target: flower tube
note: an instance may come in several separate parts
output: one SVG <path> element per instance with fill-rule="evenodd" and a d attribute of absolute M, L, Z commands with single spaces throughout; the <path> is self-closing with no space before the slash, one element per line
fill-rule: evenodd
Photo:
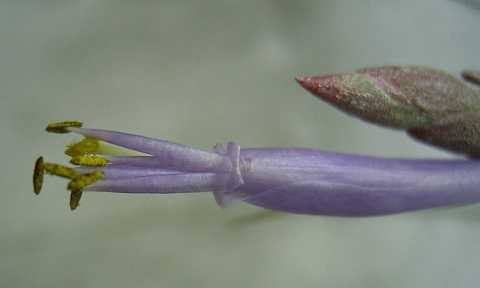
<path fill-rule="evenodd" d="M 224 206 L 234 201 L 241 201 L 272 210 L 304 214 L 342 216 L 368 216 L 383 215 L 436 207 L 474 203 L 480 201 L 480 160 L 441 160 L 395 159 L 335 153 L 313 149 L 295 148 L 241 148 L 231 141 L 226 148 L 218 145 L 210 152 L 166 141 L 113 131 L 81 128 L 79 122 L 71 121 L 51 124 L 47 130 L 51 132 L 73 132 L 85 136 L 88 141 L 81 141 L 67 149 L 75 148 L 74 163 L 79 166 L 71 167 L 45 162 L 40 157 L 36 162 L 34 174 L 34 191 L 39 194 L 44 172 L 70 179 L 68 188 L 71 192 L 70 209 L 76 209 L 83 192 L 156 193 L 162 194 L 202 192 L 212 191 L 218 204 Z M 104 142 L 150 154 L 142 156 L 111 156 L 100 154 L 99 148 Z"/>

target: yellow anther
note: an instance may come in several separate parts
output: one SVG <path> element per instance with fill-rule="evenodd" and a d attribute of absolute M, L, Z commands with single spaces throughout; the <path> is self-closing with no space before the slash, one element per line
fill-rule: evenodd
<path fill-rule="evenodd" d="M 90 166 L 104 166 L 108 164 L 109 162 L 108 160 L 102 157 L 95 155 L 82 155 L 78 156 L 74 156 L 69 162 L 75 165 Z"/>
<path fill-rule="evenodd" d="M 79 205 L 80 200 L 83 193 L 82 190 L 72 190 L 70 194 L 70 199 L 69 204 L 70 208 L 72 211 L 76 209 Z"/>
<path fill-rule="evenodd" d="M 103 178 L 104 174 L 102 171 L 93 171 L 93 172 L 80 175 L 72 179 L 69 183 L 67 189 L 71 191 L 81 190 L 87 186 L 92 184 L 97 181 Z"/>
<path fill-rule="evenodd" d="M 71 132 L 67 129 L 71 127 L 76 127 L 78 128 L 82 126 L 82 123 L 78 121 L 64 121 L 62 122 L 51 123 L 46 127 L 46 131 L 53 133 L 68 133 Z"/>
<path fill-rule="evenodd" d="M 480 71 L 476 71 L 466 70 L 468 71 L 463 71 L 462 74 L 463 78 L 469 81 L 473 84 L 475 84 L 480 85 Z"/>
<path fill-rule="evenodd" d="M 40 157 L 36 160 L 33 173 L 33 189 L 34 193 L 38 195 L 40 192 L 43 184 L 44 168 L 43 157 Z"/>
<path fill-rule="evenodd" d="M 58 164 L 52 163 L 44 163 L 43 166 L 45 171 L 50 174 L 53 175 L 65 178 L 72 179 L 79 175 L 78 174 L 75 170 L 69 167 Z"/>
<path fill-rule="evenodd" d="M 67 146 L 67 149 L 65 150 L 65 154 L 72 157 L 79 156 L 87 154 L 96 152 L 98 150 L 99 144 L 99 140 L 92 138 L 85 138 L 80 141 L 76 143 Z"/>

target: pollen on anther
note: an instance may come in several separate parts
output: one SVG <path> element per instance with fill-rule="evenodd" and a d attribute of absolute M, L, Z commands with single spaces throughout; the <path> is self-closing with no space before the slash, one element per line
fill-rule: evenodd
<path fill-rule="evenodd" d="M 473 84 L 480 85 L 480 71 L 477 71 L 467 70 L 462 72 L 462 77 L 466 80 Z"/>
<path fill-rule="evenodd" d="M 93 171 L 93 172 L 80 175 L 72 179 L 69 183 L 67 187 L 68 190 L 73 191 L 77 190 L 81 190 L 87 186 L 92 184 L 101 179 L 104 177 L 104 173 L 101 171 Z"/>
<path fill-rule="evenodd" d="M 43 184 L 44 168 L 43 157 L 38 157 L 35 163 L 33 175 L 33 189 L 34 193 L 38 195 L 40 192 Z"/>
<path fill-rule="evenodd" d="M 47 128 L 46 126 L 46 130 L 47 132 L 56 133 L 67 133 L 71 132 L 67 129 L 71 127 L 73 127 L 80 128 L 82 125 L 82 123 L 78 121 L 63 121 L 61 122 L 57 122 L 48 124 Z"/>
<path fill-rule="evenodd" d="M 73 169 L 69 167 L 58 164 L 52 163 L 44 163 L 43 166 L 45 171 L 50 174 L 53 175 L 65 178 L 72 179 L 78 176 L 78 173 Z"/>
<path fill-rule="evenodd" d="M 75 165 L 88 166 L 104 166 L 108 164 L 109 162 L 108 160 L 102 157 L 95 155 L 81 155 L 77 156 L 74 156 L 69 162 Z"/>
<path fill-rule="evenodd" d="M 85 138 L 80 141 L 69 145 L 68 145 L 65 151 L 65 154 L 72 157 L 79 156 L 87 154 L 96 152 L 98 150 L 99 146 L 99 140 L 92 138 Z"/>

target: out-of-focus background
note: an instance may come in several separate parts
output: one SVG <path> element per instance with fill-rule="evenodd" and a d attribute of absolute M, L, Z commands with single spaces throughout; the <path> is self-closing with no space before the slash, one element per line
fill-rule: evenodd
<path fill-rule="evenodd" d="M 49 135 L 43 131 L 48 122 L 69 119 L 83 120 L 88 127 L 112 129 L 158 137 L 206 149 L 218 142 L 235 141 L 244 147 L 275 146 L 317 147 L 328 150 L 400 157 L 448 157 L 452 156 L 414 142 L 401 132 L 388 130 L 354 120 L 311 96 L 294 82 L 294 76 L 349 71 L 362 67 L 389 64 L 415 64 L 432 66 L 457 74 L 462 68 L 480 68 L 480 12 L 478 2 L 437 0 L 413 1 L 124 1 L 93 0 L 5 1 L 0 2 L 0 129 L 1 133 L 0 258 L 0 287 L 383 287 L 478 287 L 480 260 L 480 205 L 365 219 L 352 219 L 291 215 L 271 212 L 241 203 L 224 210 L 217 207 L 210 193 L 190 195 L 123 195 L 100 193 L 85 194 L 79 209 L 72 213 L 67 207 L 66 181 L 47 177 L 42 196 L 32 194 L 31 181 L 33 160 L 43 154 L 47 160 L 64 162 L 63 145 L 75 139 L 73 135 Z"/>

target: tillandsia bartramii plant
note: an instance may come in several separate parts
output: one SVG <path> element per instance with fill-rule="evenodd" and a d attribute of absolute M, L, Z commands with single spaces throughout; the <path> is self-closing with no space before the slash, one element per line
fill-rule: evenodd
<path fill-rule="evenodd" d="M 396 159 L 336 153 L 304 148 L 242 148 L 232 141 L 225 146 L 217 144 L 212 151 L 206 151 L 162 140 L 114 131 L 85 128 L 77 120 L 49 124 L 46 131 L 57 133 L 76 133 L 85 137 L 79 142 L 68 146 L 65 152 L 71 159 L 72 167 L 45 162 L 41 156 L 35 163 L 33 180 L 34 192 L 38 194 L 42 186 L 44 172 L 69 179 L 67 189 L 71 191 L 70 209 L 76 208 L 84 191 L 97 191 L 127 193 L 158 193 L 162 194 L 212 191 L 216 202 L 222 207 L 234 201 L 241 201 L 272 210 L 305 214 L 345 216 L 364 216 L 383 215 L 436 207 L 480 202 L 480 161 L 475 159 L 480 155 L 480 92 L 474 85 L 480 85 L 480 72 L 464 71 L 462 80 L 438 70 L 414 66 L 387 66 L 376 68 L 369 68 L 350 73 L 297 78 L 299 84 L 320 98 L 348 113 L 373 123 L 404 130 L 418 140 L 467 156 L 469 159 L 436 160 L 416 159 Z"/>

